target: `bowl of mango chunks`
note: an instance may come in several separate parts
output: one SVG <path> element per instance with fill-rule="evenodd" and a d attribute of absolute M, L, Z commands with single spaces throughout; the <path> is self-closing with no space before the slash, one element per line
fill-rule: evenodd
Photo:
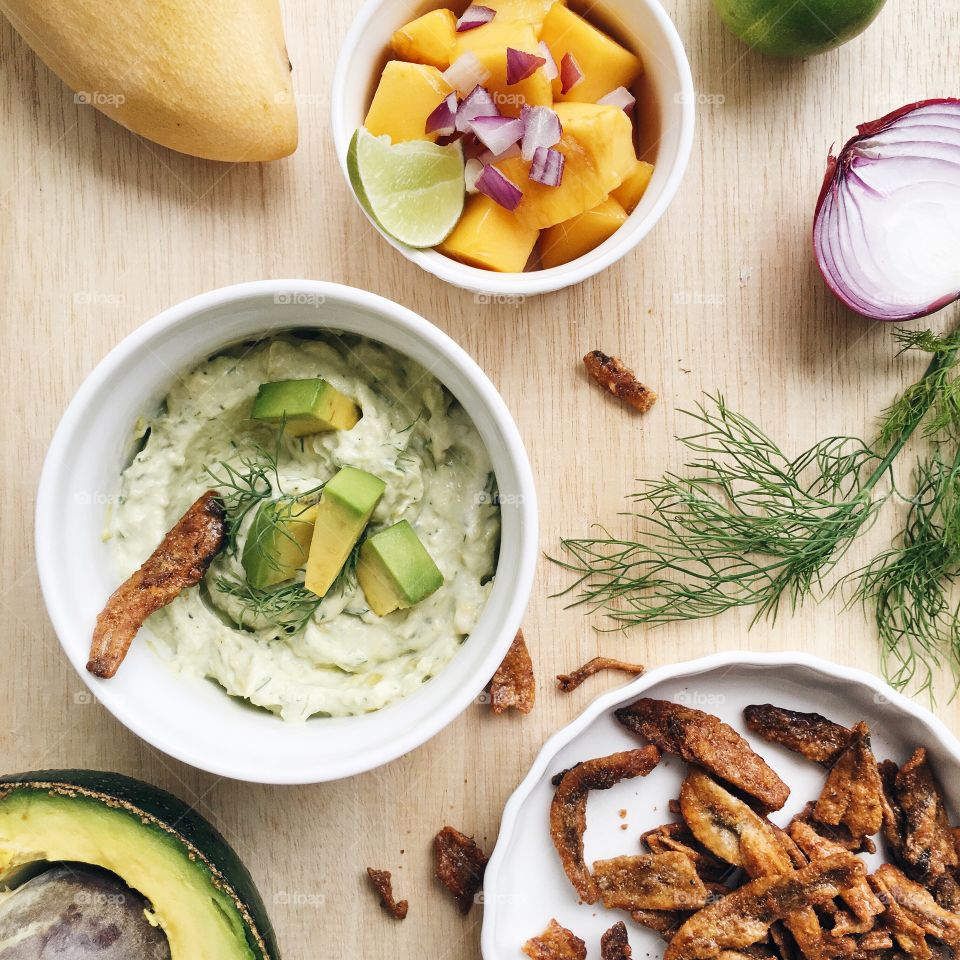
<path fill-rule="evenodd" d="M 693 138 L 695 95 L 688 61 L 676 29 L 657 0 L 607 0 L 583 6 L 579 0 L 490 0 L 452 7 L 398 0 L 368 0 L 352 24 L 341 51 L 334 78 L 332 117 L 336 149 L 345 177 L 368 219 L 391 245 L 428 272 L 459 287 L 499 296 L 522 297 L 561 289 L 594 275 L 625 256 L 648 234 L 674 197 L 687 166 Z"/>

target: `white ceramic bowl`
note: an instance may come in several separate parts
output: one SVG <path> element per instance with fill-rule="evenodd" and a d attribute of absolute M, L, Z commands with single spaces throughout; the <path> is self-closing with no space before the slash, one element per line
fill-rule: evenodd
<path fill-rule="evenodd" d="M 788 804 L 770 818 L 782 826 L 821 792 L 826 774 L 820 766 L 747 732 L 741 713 L 746 704 L 767 702 L 801 711 L 817 711 L 845 725 L 867 720 L 878 759 L 891 758 L 902 765 L 918 745 L 925 745 L 945 793 L 953 824 L 960 813 L 960 743 L 934 715 L 901 695 L 871 674 L 800 653 L 765 654 L 734 652 L 662 667 L 599 697 L 575 721 L 554 735 L 543 747 L 529 773 L 505 806 L 498 842 L 484 876 L 483 960 L 523 960 L 521 944 L 544 929 L 552 916 L 587 942 L 588 956 L 597 957 L 600 934 L 618 920 L 627 922 L 634 957 L 660 957 L 665 946 L 655 933 L 634 923 L 626 913 L 581 904 L 564 873 L 549 834 L 549 808 L 554 791 L 551 776 L 583 760 L 638 746 L 639 740 L 614 719 L 613 710 L 642 696 L 672 700 L 715 714 L 741 732 L 792 788 Z M 587 861 L 643 852 L 637 840 L 642 832 L 675 819 L 666 806 L 669 799 L 677 797 L 687 764 L 668 756 L 646 777 L 624 782 L 607 791 L 590 794 L 585 850 Z"/>
<path fill-rule="evenodd" d="M 435 251 L 412 249 L 379 232 L 404 256 L 441 279 L 466 289 L 501 296 L 528 296 L 554 291 L 585 280 L 625 256 L 647 235 L 665 211 L 677 191 L 689 159 L 694 130 L 695 96 L 689 64 L 677 31 L 658 0 L 600 0 L 586 4 L 581 0 L 570 0 L 574 10 L 588 9 L 590 19 L 613 32 L 641 56 L 646 71 L 634 90 L 638 98 L 641 156 L 655 163 L 655 173 L 641 201 L 625 223 L 612 237 L 584 256 L 558 267 L 522 273 L 501 274 L 464 265 Z M 388 52 L 392 32 L 416 16 L 438 7 L 457 6 L 458 12 L 467 6 L 467 0 L 452 4 L 451 0 L 367 0 L 349 30 L 339 54 L 332 90 L 332 126 L 337 154 L 349 188 L 346 159 L 351 136 L 362 123 Z"/>
<path fill-rule="evenodd" d="M 336 779 L 375 768 L 419 746 L 460 714 L 480 693 L 505 654 L 525 612 L 537 558 L 537 509 L 531 469 L 514 421 L 492 384 L 465 352 L 439 329 L 409 310 L 373 294 L 331 283 L 299 280 L 247 283 L 210 292 L 166 310 L 126 338 L 99 364 L 74 397 L 52 441 L 42 473 L 37 501 L 36 548 L 40 579 L 48 611 L 65 652 L 96 698 L 131 730 L 162 751 L 204 770 L 242 780 L 272 783 L 305 783 Z M 84 670 L 95 618 L 119 580 L 110 545 L 101 541 L 105 514 L 130 454 L 128 443 L 138 416 L 154 412 L 177 375 L 231 344 L 293 328 L 327 328 L 369 336 L 403 353 L 431 370 L 455 395 L 472 418 L 490 454 L 502 497 L 502 539 L 495 585 L 476 628 L 448 666 L 413 695 L 378 712 L 350 718 L 316 719 L 295 726 L 230 698 L 210 682 L 176 675 L 160 661 L 140 634 L 116 678 L 99 681 Z"/>

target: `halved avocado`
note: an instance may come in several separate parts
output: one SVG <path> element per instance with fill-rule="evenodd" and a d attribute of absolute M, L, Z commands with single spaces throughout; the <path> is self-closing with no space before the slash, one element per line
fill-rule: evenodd
<path fill-rule="evenodd" d="M 275 937 L 263 903 L 248 871 L 226 841 L 207 821 L 175 796 L 142 782 L 117 774 L 81 770 L 38 771 L 0 778 L 0 887 L 11 881 L 21 870 L 41 861 L 91 864 L 113 873 L 150 902 L 151 913 L 166 936 L 172 960 L 280 960 Z"/>

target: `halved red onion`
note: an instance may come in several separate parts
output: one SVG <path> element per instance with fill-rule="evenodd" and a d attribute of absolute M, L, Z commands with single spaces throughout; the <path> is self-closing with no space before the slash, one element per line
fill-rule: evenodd
<path fill-rule="evenodd" d="M 538 69 L 546 63 L 546 58 L 507 46 L 506 57 L 506 79 L 507 85 L 514 85 L 529 77 Z"/>
<path fill-rule="evenodd" d="M 621 85 L 599 99 L 597 103 L 603 105 L 609 105 L 616 106 L 622 109 L 629 115 L 632 113 L 636 103 L 636 99 L 633 94 L 626 88 Z"/>
<path fill-rule="evenodd" d="M 557 187 L 561 185 L 565 161 L 565 157 L 562 152 L 548 147 L 539 147 L 535 152 L 530 170 L 528 175 L 530 179 L 546 186 Z"/>
<path fill-rule="evenodd" d="M 465 161 L 464 170 L 465 189 L 468 194 L 474 194 L 478 192 L 476 184 L 479 177 L 482 173 L 485 165 L 477 158 L 472 158 Z"/>
<path fill-rule="evenodd" d="M 960 99 L 947 98 L 912 103 L 878 120 L 858 126 L 859 134 L 846 143 L 837 158 L 830 154 L 826 174 L 817 205 L 813 229 L 814 253 L 827 285 L 844 304 L 865 317 L 889 321 L 909 320 L 929 314 L 960 298 Z"/>
<path fill-rule="evenodd" d="M 521 145 L 521 152 L 524 159 L 531 162 L 538 147 L 552 147 L 560 141 L 562 134 L 562 128 L 558 115 L 553 109 L 544 106 L 526 107 L 522 109 L 521 117 L 524 127 Z"/>
<path fill-rule="evenodd" d="M 450 93 L 431 113 L 427 118 L 425 124 L 425 133 L 436 133 L 440 136 L 449 136 L 455 132 L 455 119 L 458 106 L 456 93 Z"/>
<path fill-rule="evenodd" d="M 541 41 L 538 46 L 541 55 L 545 61 L 543 67 L 544 73 L 547 79 L 551 81 L 559 76 L 559 71 L 548 45 L 545 41 Z"/>
<path fill-rule="evenodd" d="M 462 16 L 458 19 L 456 27 L 456 32 L 464 32 L 476 28 L 492 21 L 496 15 L 496 11 L 492 8 L 481 5 L 471 5 L 466 10 Z"/>
<path fill-rule="evenodd" d="M 522 199 L 523 195 L 520 188 L 499 171 L 495 166 L 487 165 L 483 169 L 476 182 L 476 189 L 508 210 L 514 211 Z"/>
<path fill-rule="evenodd" d="M 500 116 L 476 116 L 470 123 L 470 129 L 492 154 L 497 155 L 502 153 L 517 142 L 523 134 L 524 126 L 520 119 Z"/>
<path fill-rule="evenodd" d="M 481 86 L 476 86 L 470 92 L 460 104 L 456 114 L 455 123 L 456 129 L 463 133 L 470 132 L 470 122 L 477 117 L 482 116 L 490 117 L 499 115 L 499 111 L 489 92 Z"/>
<path fill-rule="evenodd" d="M 569 92 L 581 82 L 583 78 L 583 74 L 576 60 L 572 54 L 568 52 L 562 57 L 560 65 L 561 93 L 565 95 Z"/>
<path fill-rule="evenodd" d="M 484 165 L 494 163 L 498 163 L 504 160 L 511 159 L 521 155 L 519 144 L 515 142 L 509 146 L 504 151 L 499 154 L 494 154 L 490 151 L 486 149 L 481 152 L 477 158 Z"/>
<path fill-rule="evenodd" d="M 490 76 L 490 72 L 472 51 L 467 51 L 457 58 L 443 74 L 443 76 L 447 83 L 463 97 L 467 96 L 470 92 L 487 81 Z"/>

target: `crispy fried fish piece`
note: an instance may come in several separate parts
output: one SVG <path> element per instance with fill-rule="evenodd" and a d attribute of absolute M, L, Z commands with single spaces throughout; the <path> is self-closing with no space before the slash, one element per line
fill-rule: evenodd
<path fill-rule="evenodd" d="M 904 951 L 913 955 L 924 955 L 924 950 L 917 944 L 915 933 L 899 914 L 903 913 L 910 922 L 928 935 L 944 942 L 955 954 L 960 948 L 960 916 L 940 906 L 926 888 L 910 879 L 898 868 L 888 863 L 878 868 L 873 877 L 873 883 L 878 896 L 889 910 L 891 929 Z M 902 942 L 900 937 L 901 932 L 906 934 Z M 894 903 L 899 910 L 891 909 Z"/>
<path fill-rule="evenodd" d="M 789 788 L 739 734 L 717 717 L 671 701 L 643 698 L 614 712 L 621 723 L 667 752 L 675 754 L 691 764 L 699 765 L 734 787 L 755 798 L 768 810 L 780 810 L 789 796 Z"/>
<path fill-rule="evenodd" d="M 657 747 L 649 745 L 639 749 L 616 753 L 609 756 L 585 761 L 564 772 L 552 801 L 550 815 L 550 833 L 566 874 L 584 903 L 593 904 L 600 898 L 600 889 L 584 862 L 584 835 L 586 828 L 587 797 L 590 791 L 609 789 L 623 780 L 646 775 L 658 764 L 661 754 Z"/>
<path fill-rule="evenodd" d="M 869 728 L 862 721 L 853 728 L 851 740 L 829 771 L 824 788 L 813 809 L 814 819 L 831 826 L 845 825 L 855 840 L 876 834 L 882 826 L 882 785 L 876 761 L 871 748 Z"/>
<path fill-rule="evenodd" d="M 600 888 L 603 905 L 608 909 L 673 911 L 680 910 L 688 911 L 700 909 L 708 902 L 709 892 L 697 874 L 690 859 L 678 851 L 642 856 L 624 856 L 593 862 L 593 875 Z"/>
<path fill-rule="evenodd" d="M 555 919 L 551 919 L 550 923 L 543 933 L 526 941 L 522 948 L 523 952 L 533 960 L 586 960 L 586 943 L 567 929 L 560 925 Z"/>
<path fill-rule="evenodd" d="M 635 676 L 641 676 L 645 670 L 645 666 L 605 657 L 594 657 L 570 673 L 557 675 L 556 679 L 558 687 L 562 692 L 571 692 L 579 687 L 585 680 L 599 672 L 606 670 L 620 671 Z"/>
<path fill-rule="evenodd" d="M 829 901 L 864 875 L 865 868 L 862 862 L 846 854 L 841 857 L 831 857 L 812 863 L 801 870 L 752 880 L 736 891 L 699 911 L 686 921 L 668 945 L 663 960 L 711 960 L 727 949 L 741 950 L 763 940 L 773 924 L 791 914 Z"/>
<path fill-rule="evenodd" d="M 687 919 L 692 915 L 688 912 L 672 911 L 637 910 L 631 912 L 631 918 L 637 923 L 657 933 L 665 940 L 669 942 Z"/>
<path fill-rule="evenodd" d="M 397 920 L 403 920 L 408 916 L 408 900 L 396 901 L 392 887 L 392 876 L 390 871 L 381 870 L 373 868 L 367 868 L 367 874 L 380 899 L 382 907 Z"/>
<path fill-rule="evenodd" d="M 746 803 L 734 796 L 702 770 L 693 767 L 682 785 L 680 799 L 682 813 L 694 836 L 715 855 L 736 866 L 743 867 L 751 878 L 791 874 L 796 865 L 806 861 L 789 836 L 753 811 Z M 826 935 L 812 907 L 802 907 L 783 918 L 798 947 L 808 960 L 830 956 L 838 948 L 833 938 Z M 844 851 L 849 860 L 856 859 Z"/>
<path fill-rule="evenodd" d="M 629 960 L 632 956 L 632 950 L 630 945 L 626 926 L 623 921 L 618 921 L 601 936 L 601 960 Z"/>
<path fill-rule="evenodd" d="M 732 871 L 732 866 L 717 857 L 698 842 L 686 823 L 674 822 L 662 825 L 641 835 L 641 841 L 653 853 L 661 853 L 673 851 L 682 853 L 692 861 L 699 877 L 707 882 L 722 883 Z"/>
<path fill-rule="evenodd" d="M 444 826 L 434 839 L 435 875 L 453 896 L 462 914 L 468 913 L 482 884 L 484 874 L 488 859 L 472 838 L 466 836 L 450 826 Z"/>
<path fill-rule="evenodd" d="M 642 414 L 650 410 L 657 400 L 657 394 L 640 382 L 632 370 L 625 366 L 619 358 L 608 356 L 597 349 L 584 356 L 583 361 L 589 374 L 597 383 L 616 397 L 627 403 Z"/>
<path fill-rule="evenodd" d="M 748 728 L 769 742 L 776 743 L 813 761 L 830 767 L 848 745 L 853 735 L 852 731 L 816 713 L 799 712 L 767 704 L 748 705 L 743 712 Z"/>
<path fill-rule="evenodd" d="M 850 851 L 855 853 L 862 852 L 873 853 L 877 850 L 871 838 L 854 838 L 847 827 L 842 823 L 835 826 L 826 824 L 816 820 L 814 814 L 815 802 L 811 801 L 805 804 L 804 808 L 792 819 L 795 821 L 805 823 L 811 826 L 822 836 Z"/>
<path fill-rule="evenodd" d="M 869 931 L 873 928 L 876 917 L 883 913 L 884 907 L 865 878 L 853 886 L 841 892 L 841 898 L 850 910 L 849 920 L 837 914 L 832 931 L 834 937 L 855 933 L 861 934 Z M 852 855 L 842 846 L 817 833 L 811 826 L 800 821 L 793 821 L 789 828 L 790 836 L 807 857 L 812 861 L 843 854 Z"/>
<path fill-rule="evenodd" d="M 113 678 L 124 659 L 136 634 L 150 615 L 173 601 L 184 589 L 196 585 L 202 578 L 212 560 L 224 546 L 226 535 L 225 507 L 217 493 L 211 490 L 199 497 L 166 535 L 153 553 L 137 571 L 115 590 L 96 620 L 87 670 L 100 678 Z"/>
<path fill-rule="evenodd" d="M 930 766 L 925 748 L 919 747 L 897 773 L 893 782 L 893 797 L 900 841 L 895 853 L 908 876 L 928 886 L 956 870 L 960 861 L 947 815 L 942 792 Z"/>
<path fill-rule="evenodd" d="M 490 684 L 490 696 L 491 708 L 495 714 L 501 714 L 510 708 L 515 708 L 522 714 L 529 714 L 534 706 L 536 694 L 535 680 L 532 661 L 521 629 L 516 635 L 507 654 L 495 673 Z"/>

